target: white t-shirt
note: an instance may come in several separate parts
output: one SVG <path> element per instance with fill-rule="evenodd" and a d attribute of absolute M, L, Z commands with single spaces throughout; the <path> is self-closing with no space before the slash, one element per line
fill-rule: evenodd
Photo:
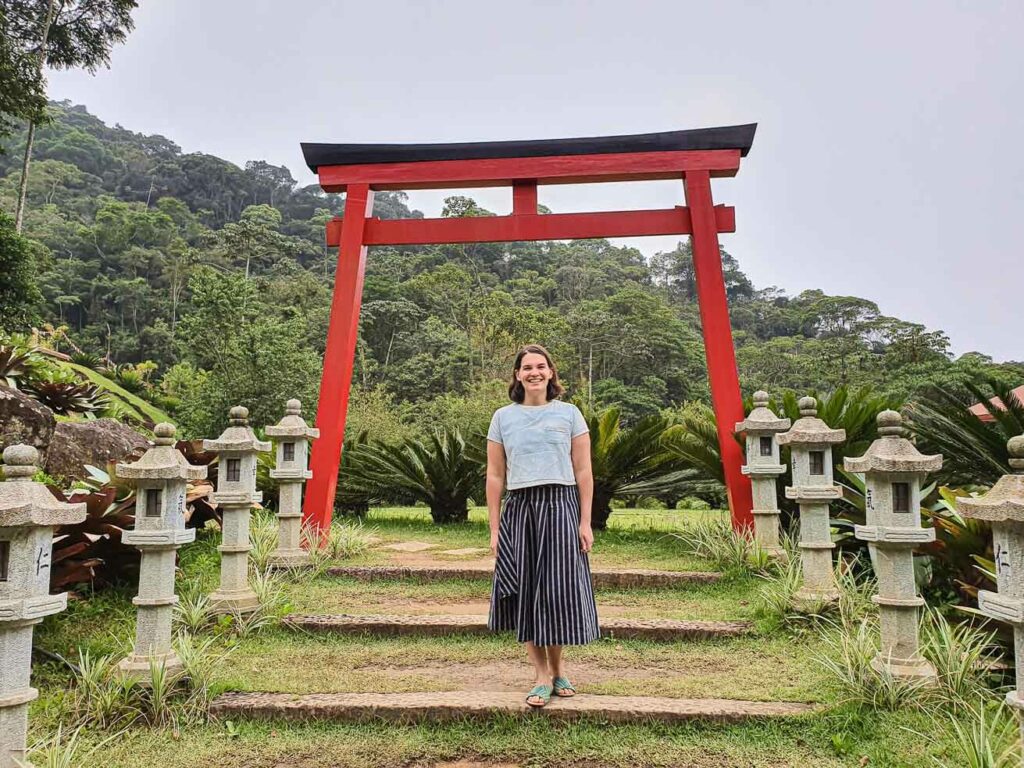
<path fill-rule="evenodd" d="M 492 417 L 487 439 L 504 445 L 506 460 L 506 489 L 511 490 L 525 487 L 549 484 L 576 485 L 571 458 L 571 439 L 589 431 L 582 414 L 576 406 L 556 399 L 539 406 L 529 406 L 513 403 L 498 409 Z"/>

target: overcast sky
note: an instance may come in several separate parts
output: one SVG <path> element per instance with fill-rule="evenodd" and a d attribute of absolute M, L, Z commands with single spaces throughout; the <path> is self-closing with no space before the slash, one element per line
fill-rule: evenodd
<path fill-rule="evenodd" d="M 1024 360 L 1024 167 L 1019 146 L 1024 138 L 1024 2 L 731 2 L 635 1 L 314 2 L 310 0 L 142 0 L 133 34 L 113 55 L 111 68 L 95 75 L 57 72 L 50 77 L 50 97 L 84 104 L 103 120 L 140 132 L 163 134 L 189 151 L 211 153 L 238 163 L 257 158 L 288 166 L 301 184 L 315 181 L 302 162 L 299 141 L 438 142 L 609 135 L 758 122 L 758 135 L 736 178 L 715 181 L 715 201 L 737 207 L 737 233 L 723 236 L 723 243 L 759 288 L 775 284 L 793 294 L 808 288 L 874 299 L 884 313 L 947 331 L 957 354 L 975 349 L 1001 360 Z M 642 184 L 541 188 L 540 201 L 557 211 L 666 207 L 682 203 L 681 183 L 651 182 Z M 502 189 L 468 192 L 499 214 L 511 210 L 510 194 Z M 442 193 L 412 193 L 411 205 L 437 216 Z M 674 237 L 627 240 L 647 254 L 674 247 Z"/>

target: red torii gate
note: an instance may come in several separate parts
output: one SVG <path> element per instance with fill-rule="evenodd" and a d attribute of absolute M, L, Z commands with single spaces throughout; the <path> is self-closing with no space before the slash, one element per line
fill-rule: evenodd
<path fill-rule="evenodd" d="M 737 529 L 750 529 L 753 525 L 751 483 L 741 472 L 742 450 L 733 436 L 733 426 L 744 418 L 720 256 L 718 233 L 735 231 L 735 209 L 713 204 L 710 178 L 735 176 L 751 146 L 757 124 L 638 135 L 555 140 L 408 145 L 338 144 L 301 144 L 305 159 L 326 192 L 346 192 L 345 216 L 327 222 L 327 244 L 339 248 L 337 266 L 316 424 L 321 438 L 313 444 L 311 467 L 313 474 L 304 503 L 304 521 L 326 530 L 331 521 L 352 376 L 367 246 L 553 240 L 662 235 L 690 235 L 711 392 L 733 525 Z M 539 215 L 537 208 L 537 185 L 649 180 L 682 179 L 687 206 L 668 209 Z M 382 220 L 372 216 L 374 190 L 438 189 L 511 186 L 514 210 L 510 216 L 436 219 Z"/>

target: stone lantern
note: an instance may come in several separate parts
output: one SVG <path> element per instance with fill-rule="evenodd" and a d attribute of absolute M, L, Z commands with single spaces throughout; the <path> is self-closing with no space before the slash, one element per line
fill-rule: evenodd
<path fill-rule="evenodd" d="M 25 758 L 28 722 L 28 704 L 39 695 L 30 685 L 33 626 L 46 616 L 65 610 L 67 603 L 67 594 L 49 595 L 53 532 L 54 527 L 82 522 L 86 516 L 86 505 L 82 503 L 69 504 L 57 501 L 44 485 L 33 481 L 39 457 L 37 449 L 26 444 L 6 447 L 2 455 L 7 482 L 0 483 L 0 768 L 17 768 Z"/>
<path fill-rule="evenodd" d="M 286 403 L 286 414 L 277 425 L 267 427 L 265 431 L 267 436 L 274 439 L 277 444 L 275 469 L 271 470 L 270 476 L 279 482 L 279 500 L 277 517 L 279 521 L 278 546 L 269 563 L 276 567 L 288 567 L 301 566 L 309 563 L 309 554 L 301 546 L 302 491 L 305 481 L 312 477 L 312 472 L 307 469 L 309 441 L 319 437 L 319 430 L 308 426 L 301 416 L 301 402 L 295 398 Z"/>
<path fill-rule="evenodd" d="M 211 495 L 212 502 L 220 508 L 222 516 L 222 543 L 219 549 L 222 556 L 220 587 L 211 594 L 210 599 L 214 610 L 221 613 L 250 613 L 258 608 L 258 599 L 248 584 L 248 566 L 250 515 L 251 507 L 262 500 L 262 494 L 256 490 L 257 454 L 271 449 L 270 442 L 260 442 L 248 424 L 248 408 L 237 406 L 230 410 L 230 426 L 216 439 L 203 441 L 204 450 L 219 454 L 219 464 L 216 491 Z"/>
<path fill-rule="evenodd" d="M 751 476 L 753 495 L 754 539 L 766 553 L 777 556 L 783 553 L 779 539 L 779 513 L 776 491 L 776 478 L 785 472 L 785 467 L 780 461 L 778 434 L 789 429 L 791 424 L 790 419 L 781 419 L 769 409 L 769 394 L 764 391 L 756 391 L 753 396 L 754 408 L 744 421 L 736 423 L 735 432 L 746 434 L 746 464 L 742 468 L 742 473 Z"/>
<path fill-rule="evenodd" d="M 119 669 L 125 675 L 142 680 L 149 678 L 151 663 L 161 664 L 169 671 L 180 670 L 181 664 L 171 644 L 173 608 L 177 601 L 175 590 L 176 551 L 184 544 L 194 541 L 196 531 L 185 527 L 187 481 L 206 478 L 207 467 L 190 465 L 175 447 L 175 426 L 161 422 L 154 429 L 154 445 L 136 463 L 116 465 L 117 477 L 134 482 L 136 489 L 135 528 L 123 534 L 122 541 L 139 549 L 141 553 L 139 592 L 133 601 L 138 608 L 135 646 L 132 654 L 120 662 Z"/>
<path fill-rule="evenodd" d="M 811 604 L 838 599 L 831 551 L 836 546 L 832 543 L 829 507 L 832 500 L 842 498 L 842 488 L 833 483 L 832 445 L 844 443 L 846 437 L 845 430 L 831 428 L 817 416 L 817 403 L 814 397 L 804 397 L 798 401 L 800 416 L 789 431 L 778 435 L 779 445 L 789 445 L 791 449 L 792 486 L 785 489 L 786 497 L 799 503 L 801 560 L 803 575 L 803 585 L 796 595 L 797 600 Z"/>
<path fill-rule="evenodd" d="M 904 435 L 901 414 L 888 409 L 877 416 L 879 438 L 873 442 L 863 457 L 845 459 L 844 467 L 847 471 L 865 475 L 866 524 L 855 526 L 855 537 L 875 547 L 875 566 L 879 593 L 871 599 L 879 606 L 881 630 L 881 649 L 872 663 L 873 668 L 900 678 L 935 678 L 935 669 L 919 653 L 919 611 L 925 600 L 917 594 L 913 562 L 913 548 L 935 540 L 934 529 L 921 527 L 921 483 L 927 474 L 942 468 L 942 455 L 924 456 Z"/>
<path fill-rule="evenodd" d="M 979 608 L 983 614 L 1013 625 L 1016 666 L 1016 687 L 1006 695 L 1007 703 L 1020 713 L 1024 708 L 1024 435 L 1011 438 L 1008 445 L 1012 473 L 1005 475 L 981 498 L 957 498 L 957 509 L 966 518 L 972 518 L 990 522 L 993 530 L 993 546 L 998 592 L 983 590 L 979 592 Z M 1020 731 L 1024 739 L 1024 722 Z"/>

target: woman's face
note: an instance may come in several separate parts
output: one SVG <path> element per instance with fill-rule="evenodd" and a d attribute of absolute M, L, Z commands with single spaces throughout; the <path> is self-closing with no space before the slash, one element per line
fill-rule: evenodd
<path fill-rule="evenodd" d="M 546 394 L 547 384 L 553 373 L 544 355 L 537 353 L 527 353 L 522 359 L 516 375 L 526 392 L 536 391 Z"/>

